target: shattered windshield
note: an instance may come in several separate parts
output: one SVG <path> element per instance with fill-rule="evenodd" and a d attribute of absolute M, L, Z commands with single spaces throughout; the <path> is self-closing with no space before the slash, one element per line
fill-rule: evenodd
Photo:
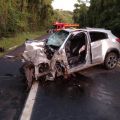
<path fill-rule="evenodd" d="M 64 40 L 66 39 L 69 34 L 69 32 L 63 30 L 58 32 L 57 32 L 53 34 L 49 37 L 46 45 L 51 45 L 59 47 L 63 44 Z"/>

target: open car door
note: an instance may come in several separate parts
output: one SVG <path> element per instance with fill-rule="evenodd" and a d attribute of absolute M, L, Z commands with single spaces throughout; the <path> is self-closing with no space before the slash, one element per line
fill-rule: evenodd
<path fill-rule="evenodd" d="M 90 50 L 90 46 L 87 34 L 86 32 L 80 32 L 80 31 L 76 34 L 72 34 L 67 41 L 64 47 L 64 51 L 65 53 L 64 57 L 66 58 L 65 61 L 65 62 L 67 66 L 67 70 L 68 74 L 70 74 L 74 72 L 76 72 L 83 69 L 91 64 Z M 66 61 L 67 59 L 67 63 Z M 82 49 L 84 50 L 81 50 Z"/>

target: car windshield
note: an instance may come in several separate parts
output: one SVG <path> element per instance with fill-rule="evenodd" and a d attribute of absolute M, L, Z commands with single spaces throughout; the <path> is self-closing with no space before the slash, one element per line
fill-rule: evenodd
<path fill-rule="evenodd" d="M 59 47 L 61 46 L 69 34 L 69 32 L 63 30 L 55 33 L 54 33 L 49 37 L 46 45 L 51 45 Z"/>

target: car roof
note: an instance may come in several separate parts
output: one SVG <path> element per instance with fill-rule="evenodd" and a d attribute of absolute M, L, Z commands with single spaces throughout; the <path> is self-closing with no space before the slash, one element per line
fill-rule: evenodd
<path fill-rule="evenodd" d="M 107 30 L 103 28 L 83 28 L 81 29 L 63 29 L 66 31 L 71 33 L 72 32 L 82 31 L 87 32 L 99 32 L 110 33 L 112 31 L 108 30 Z"/>

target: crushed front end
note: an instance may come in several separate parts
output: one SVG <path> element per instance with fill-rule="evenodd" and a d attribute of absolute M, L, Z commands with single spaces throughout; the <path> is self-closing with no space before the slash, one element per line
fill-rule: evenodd
<path fill-rule="evenodd" d="M 39 41 L 35 40 L 37 41 L 33 40 L 28 40 L 30 41 L 26 41 L 25 44 L 25 50 L 23 54 L 23 57 L 25 61 L 24 68 L 25 74 L 28 82 L 28 86 L 31 86 L 32 82 L 33 79 L 38 80 L 39 77 L 44 76 L 48 74 L 49 74 L 51 68 L 50 67 L 50 59 L 48 59 L 46 53 L 45 55 L 46 51 L 45 44 L 45 40 Z"/>
<path fill-rule="evenodd" d="M 63 60 L 64 54 L 63 52 L 61 55 L 60 48 L 66 39 L 69 34 L 69 33 L 64 31 L 60 31 L 60 32 L 52 34 L 48 39 L 40 40 L 29 40 L 25 42 L 25 50 L 23 54 L 23 57 L 25 62 L 24 69 L 26 77 L 28 82 L 28 86 L 30 87 L 32 83 L 33 80 L 38 80 L 39 78 L 41 79 L 43 78 L 49 80 L 54 80 L 56 76 L 60 76 L 63 75 L 64 71 L 64 64 Z"/>

